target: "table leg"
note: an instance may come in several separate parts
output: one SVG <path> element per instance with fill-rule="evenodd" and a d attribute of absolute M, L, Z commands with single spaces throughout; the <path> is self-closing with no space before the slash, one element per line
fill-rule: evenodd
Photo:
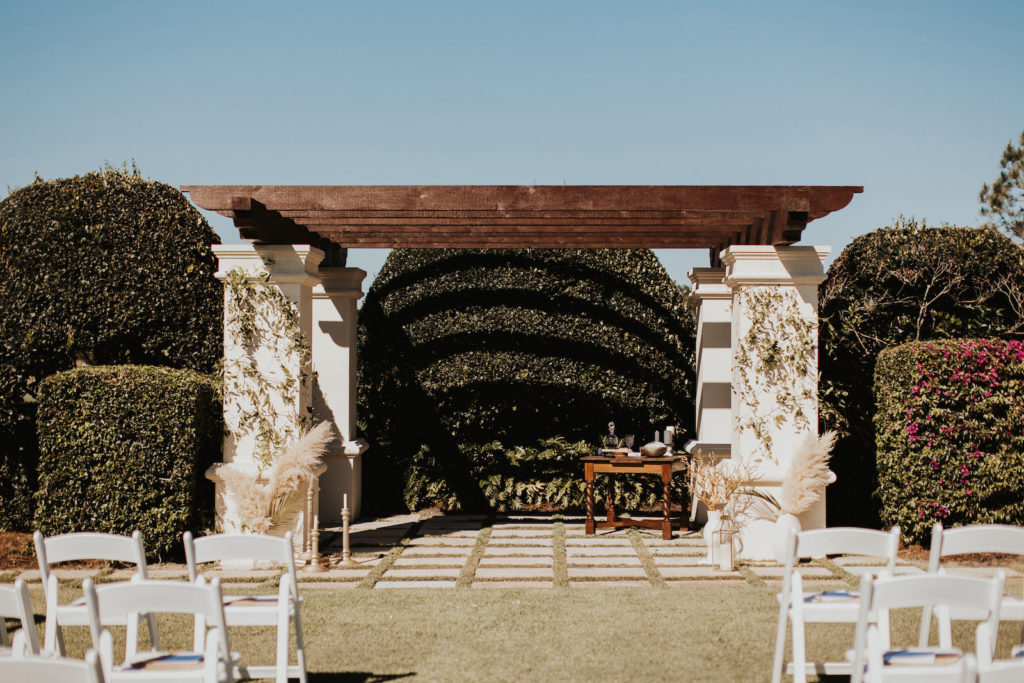
<path fill-rule="evenodd" d="M 592 463 L 585 463 L 586 499 L 586 508 L 585 535 L 592 535 L 595 533 L 594 510 L 594 468 Z"/>
<path fill-rule="evenodd" d="M 607 521 L 613 524 L 616 520 L 615 513 L 614 500 L 615 492 L 614 475 L 608 473 L 608 488 L 606 508 L 607 510 Z"/>
<path fill-rule="evenodd" d="M 670 514 L 671 506 L 671 472 L 669 467 L 662 467 L 663 491 L 663 511 L 662 534 L 663 540 L 670 540 L 672 536 L 671 518 Z"/>

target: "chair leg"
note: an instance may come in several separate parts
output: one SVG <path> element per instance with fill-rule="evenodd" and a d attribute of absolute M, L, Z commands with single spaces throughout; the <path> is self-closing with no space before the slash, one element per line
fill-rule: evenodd
<path fill-rule="evenodd" d="M 788 620 L 788 606 L 783 603 L 780 607 L 772 671 L 772 683 L 781 683 L 784 665 L 785 639 L 786 631 Z"/>
<path fill-rule="evenodd" d="M 289 630 L 287 620 L 284 624 L 278 623 L 277 630 L 277 638 L 276 671 L 275 683 L 287 683 L 288 677 L 288 658 Z"/>
<path fill-rule="evenodd" d="M 793 662 L 794 672 L 793 679 L 794 683 L 806 683 L 806 661 L 805 638 L 805 625 L 801 614 L 795 612 L 792 616 L 792 626 Z"/>
<path fill-rule="evenodd" d="M 300 683 L 307 683 L 307 674 L 304 649 L 304 644 L 300 617 L 298 608 L 296 606 L 296 612 L 294 621 L 295 625 L 296 640 L 297 646 L 297 660 L 299 671 L 299 677 Z"/>

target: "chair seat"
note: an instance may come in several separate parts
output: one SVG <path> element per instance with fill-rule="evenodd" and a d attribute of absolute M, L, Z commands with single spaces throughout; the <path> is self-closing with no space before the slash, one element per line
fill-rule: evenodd
<path fill-rule="evenodd" d="M 161 653 L 150 653 L 136 658 L 132 661 L 119 667 L 118 671 L 186 671 L 200 669 L 204 664 L 204 654 L 197 652 L 163 652 Z"/>
<path fill-rule="evenodd" d="M 962 651 L 951 649 L 921 648 L 901 648 L 887 650 L 883 655 L 883 665 L 897 667 L 905 666 L 922 667 L 926 666 L 939 668 L 958 665 L 962 657 Z"/>

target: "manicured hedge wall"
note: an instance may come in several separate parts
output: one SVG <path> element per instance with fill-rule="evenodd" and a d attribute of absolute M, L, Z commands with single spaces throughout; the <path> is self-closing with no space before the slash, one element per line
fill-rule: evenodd
<path fill-rule="evenodd" d="M 883 524 L 898 524 L 907 540 L 927 543 L 932 525 L 937 520 L 948 526 L 977 523 L 1024 524 L 1024 372 L 1024 342 L 962 339 L 900 345 L 879 354 L 875 377 L 877 454 Z"/>
<path fill-rule="evenodd" d="M 880 523 L 875 462 L 872 384 L 876 358 L 883 349 L 907 342 L 956 337 L 1021 337 L 1022 330 L 1021 313 L 1024 309 L 1024 251 L 994 230 L 967 228 L 930 228 L 902 219 L 895 227 L 878 230 L 854 239 L 834 262 L 819 290 L 820 318 L 820 429 L 836 429 L 839 434 L 831 464 L 839 479 L 829 488 L 828 513 L 829 525 L 876 525 Z"/>
<path fill-rule="evenodd" d="M 26 527 L 31 521 L 30 493 L 35 487 L 37 452 L 34 423 L 38 385 L 49 374 L 74 367 L 78 357 L 94 365 L 132 363 L 183 368 L 211 373 L 221 356 L 223 289 L 213 275 L 217 264 L 209 245 L 219 241 L 211 227 L 176 188 L 142 179 L 137 172 L 109 168 L 104 171 L 50 181 L 38 180 L 0 200 L 0 437 L 0 528 Z"/>
<path fill-rule="evenodd" d="M 213 493 L 203 476 L 205 469 L 220 456 L 220 405 L 216 379 L 192 371 L 140 366 L 111 366 L 78 369 L 54 374 L 41 383 L 39 397 L 38 434 L 41 453 L 35 524 L 44 534 L 89 531 L 129 534 L 137 528 L 142 531 L 148 553 L 158 557 L 179 551 L 181 534 L 208 522 Z"/>
<path fill-rule="evenodd" d="M 509 448 L 532 447 L 540 440 L 562 435 L 569 441 L 587 440 L 596 445 L 609 420 L 617 422 L 619 435 L 633 433 L 640 444 L 668 424 L 680 425 L 680 436 L 692 422 L 694 324 L 688 309 L 687 292 L 676 286 L 652 252 L 645 250 L 401 250 L 394 249 L 368 293 L 360 314 L 359 411 L 374 454 L 364 464 L 365 501 L 379 501 L 384 509 L 401 507 L 403 482 L 414 455 L 427 445 L 432 457 L 446 459 L 451 477 L 466 472 L 467 481 L 457 487 L 463 508 L 488 507 L 487 498 L 469 473 L 472 468 L 459 446 L 500 441 Z"/>
<path fill-rule="evenodd" d="M 490 507 L 501 512 L 532 507 L 543 507 L 567 510 L 582 510 L 585 503 L 585 483 L 580 458 L 595 453 L 594 443 L 585 441 L 570 443 L 559 437 L 540 441 L 535 446 L 506 448 L 499 442 L 459 445 L 460 461 L 469 465 L 468 476 L 464 477 L 447 471 L 455 459 L 437 456 L 425 445 L 413 458 L 409 467 L 403 501 L 410 510 L 437 505 L 444 510 L 460 510 L 463 497 L 455 488 L 462 478 L 481 491 Z M 662 499 L 663 485 L 659 475 L 616 477 L 616 504 L 622 509 L 635 509 L 639 506 L 658 506 Z M 673 477 L 673 500 L 677 502 L 687 500 L 685 477 Z M 597 475 L 595 499 L 601 503 L 606 499 L 605 475 Z"/>

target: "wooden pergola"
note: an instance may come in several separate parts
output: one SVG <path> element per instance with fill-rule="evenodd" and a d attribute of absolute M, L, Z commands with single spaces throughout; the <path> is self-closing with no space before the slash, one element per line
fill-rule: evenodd
<path fill-rule="evenodd" d="M 333 248 L 709 248 L 712 265 L 718 265 L 719 252 L 730 245 L 788 245 L 798 241 L 807 223 L 843 208 L 864 188 L 855 186 L 352 186 L 188 185 L 181 187 L 197 206 L 232 218 L 244 239 L 267 244 L 309 244 L 328 252 Z"/>

